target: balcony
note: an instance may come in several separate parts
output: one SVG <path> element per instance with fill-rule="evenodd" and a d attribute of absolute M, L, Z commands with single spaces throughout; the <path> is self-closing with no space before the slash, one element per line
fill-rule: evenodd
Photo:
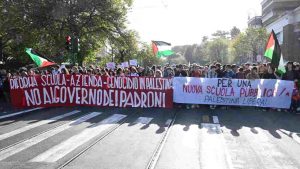
<path fill-rule="evenodd" d="M 270 23 L 279 16 L 277 12 L 276 14 L 276 12 L 272 10 L 273 11 L 267 12 L 269 13 L 264 13 L 264 15 L 262 17 L 262 21 L 263 25 L 268 25 Z"/>
<path fill-rule="evenodd" d="M 300 0 L 263 0 L 261 4 L 262 6 L 263 16 L 266 12 L 267 13 L 272 10 L 278 10 L 276 9 L 283 10 L 292 10 L 298 7 L 299 5 L 300 7 Z"/>
<path fill-rule="evenodd" d="M 248 21 L 248 26 L 251 27 L 262 27 L 262 17 L 260 16 L 256 16 L 252 18 Z"/>

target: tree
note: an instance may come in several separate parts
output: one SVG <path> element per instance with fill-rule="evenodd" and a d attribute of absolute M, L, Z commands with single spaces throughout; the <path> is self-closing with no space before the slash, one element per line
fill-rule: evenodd
<path fill-rule="evenodd" d="M 22 11 L 19 11 L 13 4 L 13 2 L 7 1 L 1 1 L 0 4 L 1 9 L 0 18 L 1 22 L 0 23 L 0 41 L 2 49 L 1 50 L 3 53 L 5 62 L 8 58 L 8 56 L 20 56 L 20 52 L 24 53 L 24 48 L 20 50 L 21 47 L 24 47 L 25 43 L 23 43 L 27 40 L 27 44 L 33 42 L 26 39 L 34 34 L 33 32 L 29 32 L 26 34 L 24 34 L 24 31 L 28 30 L 28 25 L 26 25 L 23 18 L 26 16 L 22 15 Z M 23 61 L 25 61 L 29 59 L 23 58 L 19 59 Z"/>
<path fill-rule="evenodd" d="M 185 59 L 189 62 L 193 62 L 193 55 L 194 47 L 190 45 L 186 48 L 186 49 L 184 53 L 184 55 Z"/>
<path fill-rule="evenodd" d="M 158 65 L 162 63 L 162 60 L 159 58 L 155 56 L 154 56 L 151 46 L 145 43 L 144 44 L 143 42 L 142 47 L 138 53 L 136 57 L 139 60 L 142 65 L 142 66 L 146 67 L 147 66 Z M 169 55 L 168 57 L 170 57 Z"/>
<path fill-rule="evenodd" d="M 179 64 L 188 63 L 185 58 L 181 53 L 176 53 L 171 56 L 167 57 L 167 62 L 173 64 Z"/>
<path fill-rule="evenodd" d="M 201 56 L 202 60 L 200 61 L 205 62 L 206 62 L 210 60 L 209 58 L 208 47 L 209 42 L 208 39 L 210 39 L 206 36 L 205 35 L 202 39 L 202 41 L 198 48 L 200 48 L 196 51 L 198 51 L 200 56 Z"/>
<path fill-rule="evenodd" d="M 129 30 L 125 32 L 124 31 L 123 35 L 117 38 L 113 38 L 109 39 L 109 45 L 112 50 L 111 51 L 110 55 L 111 55 L 115 58 L 114 61 L 117 62 L 123 62 L 126 60 L 133 59 L 138 52 L 139 52 L 138 43 L 137 37 L 138 37 L 137 33 L 133 31 Z"/>
<path fill-rule="evenodd" d="M 200 43 L 206 43 L 208 40 L 209 39 L 208 36 L 203 36 L 202 38 L 202 42 Z"/>
<path fill-rule="evenodd" d="M 267 43 L 268 36 L 267 32 L 265 28 L 248 28 L 246 31 L 246 35 L 247 41 L 250 47 L 252 53 L 253 61 L 256 62 L 256 57 L 258 54 L 262 55 L 265 47 L 266 41 Z"/>
<path fill-rule="evenodd" d="M 239 60 L 247 61 L 256 62 L 256 56 L 258 55 L 262 55 L 263 53 L 264 48 L 268 38 L 268 36 L 267 32 L 265 28 L 248 28 L 245 32 L 240 34 L 233 42 L 232 44 L 233 52 L 235 58 L 239 58 Z M 252 57 L 248 58 L 247 57 L 248 55 Z M 244 57 L 242 58 L 239 57 Z"/>
<path fill-rule="evenodd" d="M 241 32 L 240 29 L 238 29 L 235 25 L 230 31 L 231 39 L 235 39 Z"/>
<path fill-rule="evenodd" d="M 234 61 L 240 63 L 247 62 L 248 60 L 247 56 L 250 50 L 246 37 L 245 33 L 241 33 L 232 41 L 232 45 L 231 46 L 232 50 L 231 50 L 233 58 Z"/>
<path fill-rule="evenodd" d="M 127 37 L 128 33 L 125 22 L 126 22 L 126 15 L 128 10 L 132 4 L 132 0 L 112 0 L 108 1 L 96 0 L 66 0 L 62 1 L 52 0 L 42 0 L 10 1 L 6 0 L 0 2 L 3 11 L 0 15 L 1 20 L 0 31 L 0 35 L 2 38 L 5 49 L 13 56 L 19 56 L 26 55 L 23 51 L 21 55 L 17 52 L 24 50 L 24 46 L 36 48 L 37 49 L 44 53 L 51 54 L 56 54 L 59 52 L 67 55 L 66 51 L 61 51 L 64 46 L 64 40 L 67 35 L 80 38 L 81 48 L 80 52 L 77 55 L 78 62 L 81 63 L 87 55 L 92 53 L 100 47 L 105 45 L 106 40 L 109 39 L 115 41 L 118 39 Z M 22 42 L 18 44 L 16 40 L 15 35 L 21 36 Z"/>
<path fill-rule="evenodd" d="M 216 32 L 211 35 L 215 38 L 227 38 L 227 37 L 229 34 L 229 32 L 220 30 L 217 30 Z"/>
<path fill-rule="evenodd" d="M 208 50 L 210 61 L 211 62 L 215 60 L 217 60 L 219 62 L 224 63 L 226 61 L 228 54 L 228 40 L 223 38 L 218 38 L 209 42 L 208 46 Z"/>

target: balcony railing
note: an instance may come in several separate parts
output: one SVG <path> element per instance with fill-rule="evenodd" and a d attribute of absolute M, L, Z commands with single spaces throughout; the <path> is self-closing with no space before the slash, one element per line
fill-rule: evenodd
<path fill-rule="evenodd" d="M 274 8 L 283 8 L 281 9 L 288 8 L 295 8 L 299 6 L 300 4 L 300 0 L 263 0 L 262 3 L 261 2 L 263 12 L 266 11 L 272 10 Z"/>

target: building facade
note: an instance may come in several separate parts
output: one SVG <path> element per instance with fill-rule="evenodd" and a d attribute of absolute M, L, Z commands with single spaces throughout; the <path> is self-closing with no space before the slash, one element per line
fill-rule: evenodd
<path fill-rule="evenodd" d="M 248 27 L 258 28 L 262 28 L 263 24 L 262 26 L 262 16 L 256 16 L 254 17 L 249 19 L 248 22 Z"/>
<path fill-rule="evenodd" d="M 274 31 L 277 36 L 279 42 L 281 46 L 283 55 L 285 60 L 294 61 L 300 61 L 300 0 L 263 0 L 261 4 L 262 6 L 262 25 L 266 28 L 268 32 Z"/>

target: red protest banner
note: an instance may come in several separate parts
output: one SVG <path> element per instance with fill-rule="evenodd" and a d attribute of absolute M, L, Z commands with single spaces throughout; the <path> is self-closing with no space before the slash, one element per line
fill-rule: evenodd
<path fill-rule="evenodd" d="M 46 75 L 25 77 L 21 77 L 10 79 L 10 84 L 12 103 L 15 107 L 42 107 L 65 106 L 96 106 L 119 107 L 133 107 L 150 108 L 154 107 L 163 108 L 172 108 L 173 104 L 173 100 L 172 79 L 164 78 L 136 77 L 111 77 L 87 75 L 67 75 L 61 74 L 59 75 Z"/>

